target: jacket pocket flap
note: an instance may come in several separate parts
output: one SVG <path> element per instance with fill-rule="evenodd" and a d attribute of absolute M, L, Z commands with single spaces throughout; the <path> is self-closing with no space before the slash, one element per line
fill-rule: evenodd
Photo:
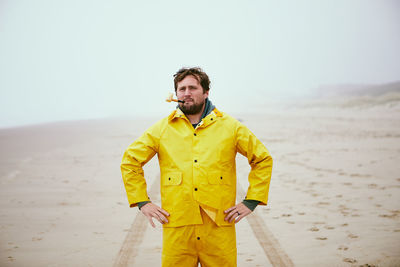
<path fill-rule="evenodd" d="M 163 177 L 163 184 L 164 186 L 173 185 L 177 185 L 181 184 L 182 180 L 182 173 L 180 172 L 168 172 L 170 173 L 166 173 Z"/>

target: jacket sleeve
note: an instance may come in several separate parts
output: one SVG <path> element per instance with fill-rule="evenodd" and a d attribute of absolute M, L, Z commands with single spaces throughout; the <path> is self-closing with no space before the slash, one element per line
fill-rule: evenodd
<path fill-rule="evenodd" d="M 143 166 L 158 152 L 160 133 L 160 128 L 159 124 L 156 124 L 151 127 L 141 136 L 130 145 L 125 152 L 122 159 L 121 168 L 122 176 L 130 207 L 136 207 L 138 202 L 149 201 L 146 182 L 144 176 Z"/>
<path fill-rule="evenodd" d="M 259 205 L 266 205 L 268 200 L 268 194 L 271 177 L 273 161 L 267 149 L 255 135 L 245 126 L 241 123 L 239 121 L 236 130 L 236 148 L 239 153 L 246 157 L 251 168 L 248 178 L 249 182 L 249 186 L 247 192 L 246 199 L 260 201 Z"/>

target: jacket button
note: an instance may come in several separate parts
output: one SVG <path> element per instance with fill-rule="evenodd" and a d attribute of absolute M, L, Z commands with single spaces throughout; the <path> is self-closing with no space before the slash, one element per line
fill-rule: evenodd
<path fill-rule="evenodd" d="M 199 189 L 197 188 L 193 189 L 196 191 Z"/>
<path fill-rule="evenodd" d="M 222 175 L 220 178 L 221 179 L 223 179 Z"/>
<path fill-rule="evenodd" d="M 213 120 L 213 118 L 210 119 Z"/>
<path fill-rule="evenodd" d="M 194 132 L 194 136 L 197 136 L 196 132 L 195 134 Z"/>
<path fill-rule="evenodd" d="M 200 240 L 200 237 L 197 237 L 197 240 Z"/>
<path fill-rule="evenodd" d="M 197 162 L 196 158 L 194 161 L 195 162 Z"/>
<path fill-rule="evenodd" d="M 168 179 L 169 180 L 171 180 L 170 176 Z"/>

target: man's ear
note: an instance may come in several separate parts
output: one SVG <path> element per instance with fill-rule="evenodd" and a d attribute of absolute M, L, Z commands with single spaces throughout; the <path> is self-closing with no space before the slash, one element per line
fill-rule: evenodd
<path fill-rule="evenodd" d="M 206 96 L 207 99 L 209 95 L 209 91 L 207 91 L 204 93 Z"/>

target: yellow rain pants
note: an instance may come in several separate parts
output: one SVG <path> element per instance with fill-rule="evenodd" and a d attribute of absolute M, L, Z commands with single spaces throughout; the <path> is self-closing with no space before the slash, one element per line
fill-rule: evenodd
<path fill-rule="evenodd" d="M 189 225 L 178 227 L 163 227 L 163 240 L 162 263 L 162 267 L 195 267 L 200 263 L 202 267 L 237 267 L 236 237 L 235 230 L 235 225 L 225 226 L 217 226 L 215 222 L 200 208 L 203 224 L 193 225 Z"/>

